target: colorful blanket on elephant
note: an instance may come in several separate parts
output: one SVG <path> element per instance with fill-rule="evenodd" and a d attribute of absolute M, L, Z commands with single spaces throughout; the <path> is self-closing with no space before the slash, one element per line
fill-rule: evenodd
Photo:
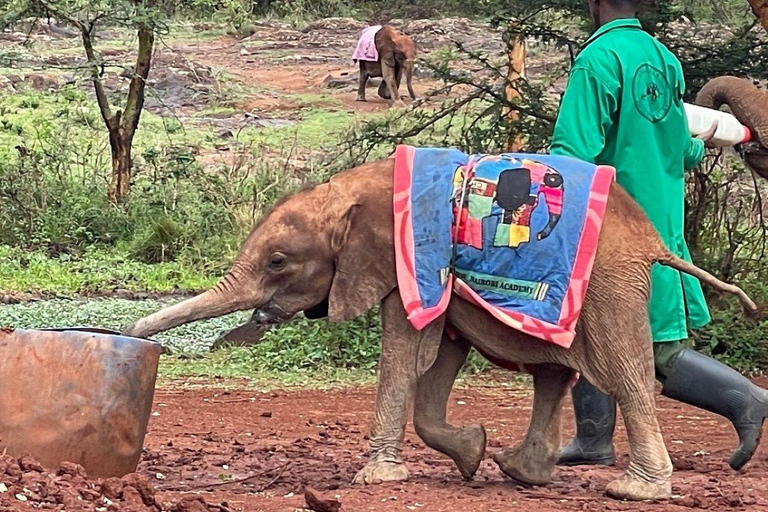
<path fill-rule="evenodd" d="M 396 261 L 398 285 L 409 320 L 415 328 L 422 329 L 446 310 L 452 292 L 485 309 L 498 320 L 515 329 L 566 348 L 572 343 L 594 260 L 610 187 L 616 174 L 612 167 L 594 165 L 566 157 L 532 154 L 468 155 L 457 150 L 398 146 L 395 155 L 394 201 Z"/>
<path fill-rule="evenodd" d="M 358 61 L 360 60 L 377 62 L 379 59 L 379 55 L 375 45 L 375 36 L 382 27 L 381 25 L 375 25 L 366 28 L 363 30 L 355 51 L 353 55 L 353 60 Z"/>

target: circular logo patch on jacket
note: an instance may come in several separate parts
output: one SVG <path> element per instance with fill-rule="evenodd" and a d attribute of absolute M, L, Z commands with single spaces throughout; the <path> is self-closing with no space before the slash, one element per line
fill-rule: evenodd
<path fill-rule="evenodd" d="M 656 123 L 662 120 L 668 113 L 672 105 L 672 90 L 663 72 L 648 64 L 643 64 L 636 71 L 633 79 L 632 88 L 632 93 L 635 106 L 640 115 L 652 123 Z"/>

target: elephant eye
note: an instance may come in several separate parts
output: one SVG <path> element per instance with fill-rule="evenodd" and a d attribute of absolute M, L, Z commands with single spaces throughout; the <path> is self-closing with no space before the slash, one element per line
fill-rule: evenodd
<path fill-rule="evenodd" d="M 270 256 L 269 267 L 271 270 L 278 271 L 282 270 L 286 264 L 286 255 L 279 253 L 275 253 Z"/>

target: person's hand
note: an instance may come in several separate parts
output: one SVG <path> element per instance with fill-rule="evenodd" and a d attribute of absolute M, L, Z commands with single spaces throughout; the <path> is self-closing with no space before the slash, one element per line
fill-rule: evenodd
<path fill-rule="evenodd" d="M 712 140 L 715 134 L 718 127 L 718 122 L 719 121 L 715 120 L 709 129 L 705 132 L 701 134 L 696 137 L 704 141 L 705 147 L 709 148 L 713 148 L 718 147 L 713 144 Z"/>

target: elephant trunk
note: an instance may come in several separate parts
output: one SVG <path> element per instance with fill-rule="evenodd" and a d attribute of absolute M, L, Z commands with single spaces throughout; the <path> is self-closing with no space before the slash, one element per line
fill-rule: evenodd
<path fill-rule="evenodd" d="M 741 145 L 740 151 L 745 161 L 759 176 L 768 179 L 768 96 L 757 88 L 750 80 L 729 76 L 724 76 L 710 80 L 699 92 L 696 98 L 696 103 L 701 106 L 718 109 L 724 104 L 728 106 L 735 117 L 752 131 L 755 141 Z"/>
<path fill-rule="evenodd" d="M 177 304 L 170 306 L 137 321 L 125 329 L 124 335 L 143 338 L 195 321 L 222 316 L 231 313 L 260 306 L 264 301 L 259 292 L 248 291 L 239 276 L 241 273 L 234 267 L 214 288 L 194 297 Z"/>
<path fill-rule="evenodd" d="M 768 146 L 768 97 L 758 89 L 749 80 L 731 76 L 723 76 L 711 80 L 698 92 L 695 103 L 708 108 L 718 109 L 723 105 L 728 105 L 732 113 L 741 123 L 750 128 L 762 146 Z"/>

